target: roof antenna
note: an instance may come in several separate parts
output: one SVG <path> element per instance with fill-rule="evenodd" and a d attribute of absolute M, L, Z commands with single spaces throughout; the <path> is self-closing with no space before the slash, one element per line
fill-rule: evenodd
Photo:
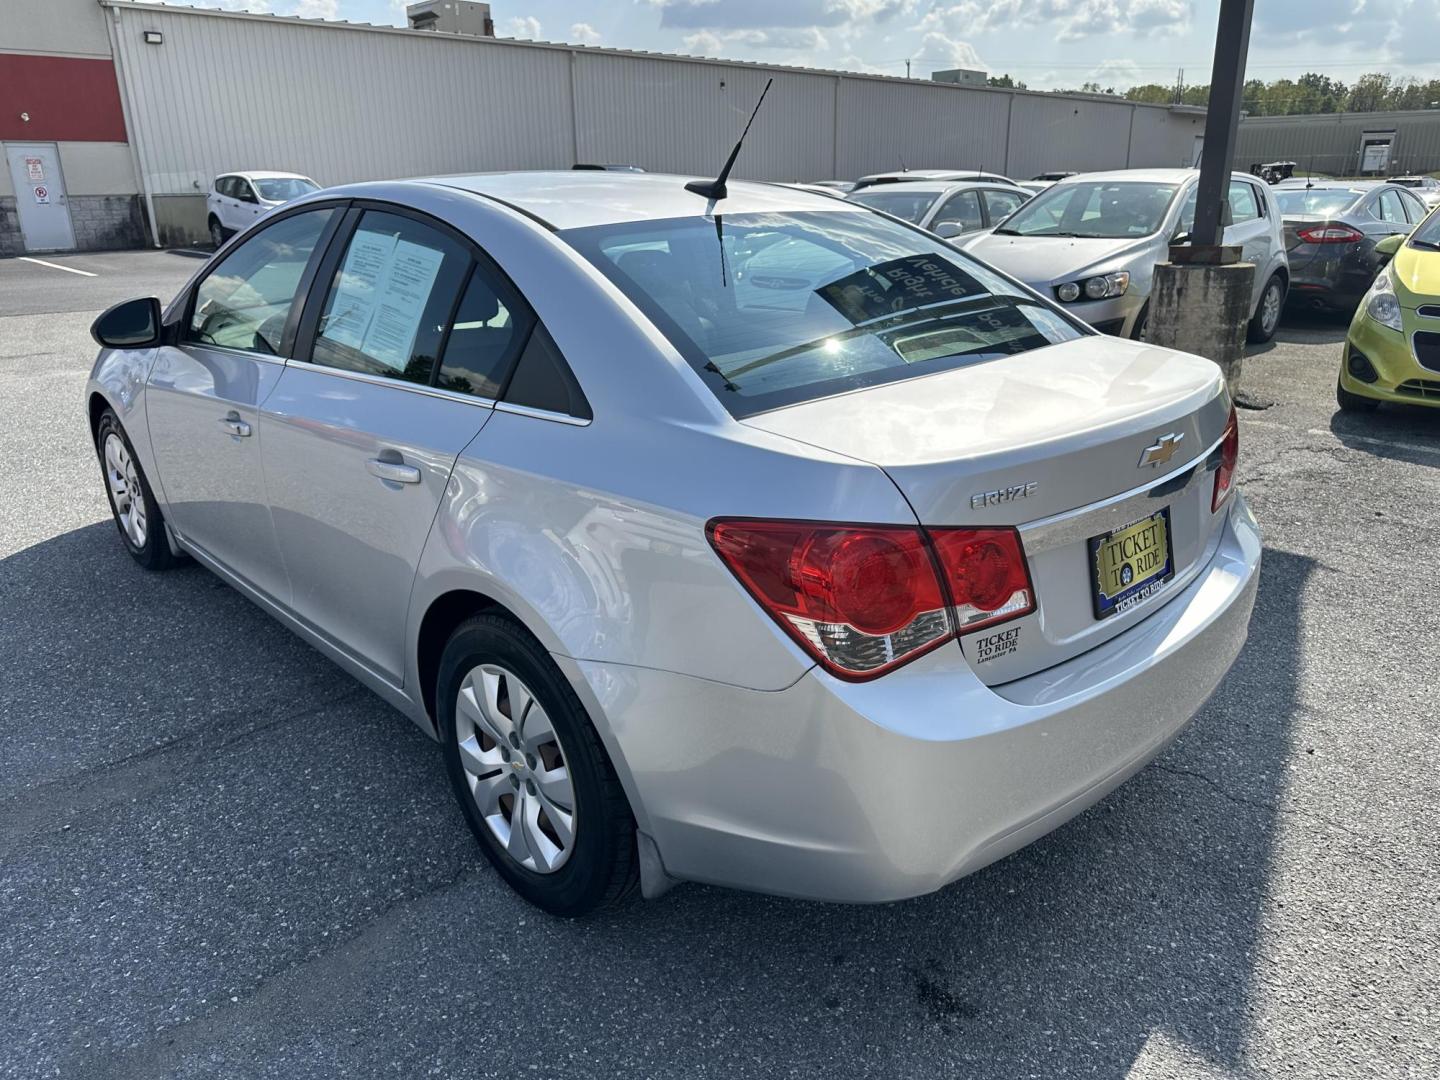
<path fill-rule="evenodd" d="M 747 124 L 718 177 L 714 181 L 700 180 L 690 181 L 685 184 L 685 189 L 713 200 L 725 199 L 728 193 L 726 182 L 735 163 L 746 136 L 774 79 L 770 77 Z"/>

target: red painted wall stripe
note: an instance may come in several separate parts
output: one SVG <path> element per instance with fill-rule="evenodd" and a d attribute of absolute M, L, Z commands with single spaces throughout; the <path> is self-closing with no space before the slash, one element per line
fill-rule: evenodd
<path fill-rule="evenodd" d="M 86 59 L 7 53 L 0 53 L 0 139 L 18 141 L 128 141 L 114 65 L 110 59 Z M 29 122 L 20 120 L 21 113 L 29 113 Z"/>

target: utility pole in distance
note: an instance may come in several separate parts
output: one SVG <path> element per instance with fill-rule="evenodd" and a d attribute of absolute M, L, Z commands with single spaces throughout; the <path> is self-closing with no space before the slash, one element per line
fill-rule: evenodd
<path fill-rule="evenodd" d="M 1240 262 L 1240 248 L 1222 244 L 1254 0 L 1221 0 L 1194 222 L 1189 236 L 1177 236 L 1169 249 L 1170 261 L 1156 265 L 1150 300 L 1149 341 L 1204 356 L 1221 366 L 1232 396 L 1238 395 L 1243 349 L 1251 316 L 1251 298 L 1256 266 Z"/>

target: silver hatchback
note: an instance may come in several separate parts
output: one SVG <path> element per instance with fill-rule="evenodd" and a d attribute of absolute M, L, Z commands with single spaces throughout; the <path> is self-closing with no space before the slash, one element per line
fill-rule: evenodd
<path fill-rule="evenodd" d="M 1134 169 L 1067 176 L 1044 190 L 991 231 L 964 242 L 973 254 L 1023 281 L 1105 333 L 1138 338 L 1145 337 L 1154 266 L 1168 259 L 1169 245 L 1193 228 L 1199 173 L 1192 169 Z M 1267 185 L 1247 175 L 1235 173 L 1228 187 L 1223 244 L 1239 247 L 1243 259 L 1255 265 L 1247 337 L 1253 344 L 1270 340 L 1278 326 L 1290 280 L 1283 224 Z"/>
<path fill-rule="evenodd" d="M 931 891 L 1031 841 L 1095 801 L 1162 750 L 1222 679 L 1245 640 L 1262 551 L 1256 524 L 1233 483 L 1239 437 L 1228 394 L 1213 364 L 1181 353 L 1100 337 L 1060 307 L 924 232 L 854 204 L 772 185 L 732 183 L 722 201 L 694 194 L 680 177 L 566 172 L 455 177 L 335 188 L 281 209 L 223 247 L 169 304 L 134 300 L 101 315 L 85 406 L 122 541 L 143 567 L 159 570 L 191 556 L 361 680 L 441 742 L 460 807 L 495 869 L 523 895 L 553 913 L 578 914 L 687 879 L 812 898 L 878 902 Z"/>

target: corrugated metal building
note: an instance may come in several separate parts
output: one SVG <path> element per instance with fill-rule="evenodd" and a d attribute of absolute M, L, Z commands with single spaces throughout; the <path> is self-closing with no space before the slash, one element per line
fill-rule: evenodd
<path fill-rule="evenodd" d="M 311 175 L 323 184 L 448 172 L 567 167 L 578 161 L 635 163 L 649 170 L 704 174 L 718 169 L 768 77 L 776 82 L 737 166 L 736 176 L 776 179 L 847 178 L 902 166 L 976 168 L 1024 178 L 1041 171 L 1189 165 L 1204 125 L 1202 109 L 1135 104 L 1098 95 L 1060 95 L 536 42 L 528 42 L 110 0 L 90 0 L 108 29 L 135 160 L 135 178 L 161 243 L 186 243 L 205 236 L 204 191 L 216 173 L 249 168 L 281 169 Z M 6 0 L 40 6 L 51 0 Z"/>
<path fill-rule="evenodd" d="M 1386 175 L 1440 171 L 1440 109 L 1434 110 L 1244 118 L 1239 124 L 1235 168 L 1247 171 L 1252 164 L 1280 160 L 1294 160 L 1301 169 L 1339 176 Z"/>

